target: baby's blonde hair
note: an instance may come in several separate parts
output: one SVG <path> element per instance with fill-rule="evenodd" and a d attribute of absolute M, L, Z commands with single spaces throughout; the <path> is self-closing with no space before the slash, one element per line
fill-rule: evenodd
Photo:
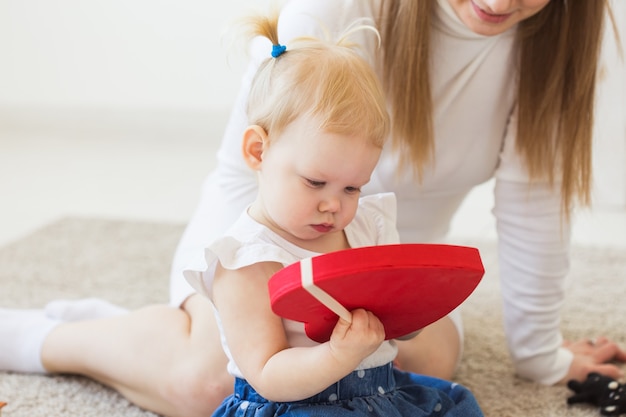
<path fill-rule="evenodd" d="M 370 65 L 355 52 L 354 45 L 346 39 L 355 30 L 370 29 L 376 31 L 374 27 L 362 25 L 347 29 L 346 34 L 335 41 L 304 37 L 291 40 L 286 44 L 287 50 L 276 58 L 271 58 L 271 47 L 267 50 L 268 58 L 260 66 L 253 80 L 247 104 L 248 123 L 262 126 L 270 138 L 281 133 L 286 126 L 300 116 L 314 117 L 321 120 L 319 128 L 326 132 L 350 135 L 362 135 L 376 145 L 382 147 L 389 132 L 389 120 L 384 93 L 377 77 Z M 271 16 L 253 16 L 245 20 L 250 36 L 265 36 L 274 45 L 279 44 L 277 28 L 278 14 Z"/>

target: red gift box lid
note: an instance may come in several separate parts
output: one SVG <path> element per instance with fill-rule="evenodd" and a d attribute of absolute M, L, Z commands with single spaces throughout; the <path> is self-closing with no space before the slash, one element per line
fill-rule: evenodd
<path fill-rule="evenodd" d="M 387 339 L 397 338 L 423 328 L 448 314 L 463 302 L 474 290 L 484 275 L 484 270 L 479 252 L 476 248 L 441 244 L 397 244 L 354 248 L 328 253 L 305 259 L 285 267 L 271 277 L 268 284 L 272 309 L 280 317 L 305 323 L 306 336 L 320 343 L 328 341 L 339 315 L 349 320 L 349 311 L 361 307 L 374 313 L 384 325 Z"/>

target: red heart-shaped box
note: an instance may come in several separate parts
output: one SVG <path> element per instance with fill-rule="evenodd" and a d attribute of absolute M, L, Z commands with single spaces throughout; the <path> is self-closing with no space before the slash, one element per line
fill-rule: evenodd
<path fill-rule="evenodd" d="M 361 307 L 374 313 L 384 325 L 387 339 L 397 338 L 423 328 L 448 314 L 463 302 L 474 290 L 484 275 L 484 270 L 478 249 L 470 247 L 438 244 L 398 244 L 354 248 L 324 254 L 311 258 L 313 283 L 331 296 L 349 311 Z M 284 318 L 305 323 L 305 330 L 308 337 L 315 341 L 322 343 L 328 340 L 339 317 L 302 286 L 301 266 L 299 261 L 282 269 L 271 277 L 268 284 L 272 309 L 278 315 Z"/>

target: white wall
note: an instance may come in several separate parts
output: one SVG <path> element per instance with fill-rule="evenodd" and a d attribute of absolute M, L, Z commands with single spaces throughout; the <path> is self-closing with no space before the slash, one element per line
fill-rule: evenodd
<path fill-rule="evenodd" d="M 0 0 L 0 107 L 74 107 L 159 109 L 164 108 L 199 111 L 215 108 L 228 108 L 233 100 L 243 68 L 241 59 L 229 67 L 227 53 L 220 43 L 220 35 L 227 22 L 253 6 L 257 8 L 267 4 L 267 0 L 232 0 L 221 2 L 197 0 Z"/>
<path fill-rule="evenodd" d="M 31 115 L 72 121 L 76 114 L 104 115 L 113 113 L 134 117 L 139 112 L 166 111 L 170 114 L 197 114 L 194 119 L 201 124 L 208 112 L 227 114 L 234 100 L 243 68 L 241 54 L 230 55 L 220 41 L 220 36 L 229 21 L 251 9 L 264 9 L 273 0 L 231 0 L 220 2 L 201 0 L 0 0 L 0 124 L 10 123 L 24 115 L 24 110 Z M 610 38 L 604 51 L 608 77 L 599 86 L 599 108 L 595 158 L 596 177 L 595 198 L 596 206 L 626 208 L 626 67 L 617 57 L 616 49 Z M 622 42 L 626 47 L 626 0 L 612 0 L 621 32 Z M 183 125 L 194 124 L 183 116 Z"/>
<path fill-rule="evenodd" d="M 626 57 L 626 2 L 622 0 L 613 0 L 612 4 L 615 19 L 618 26 L 619 36 L 623 51 L 623 57 L 618 53 L 619 49 L 615 41 L 615 34 L 611 25 L 607 23 L 605 41 L 603 47 L 603 75 L 598 86 L 598 104 L 597 108 L 594 150 L 594 206 L 611 209 L 626 209 Z"/>

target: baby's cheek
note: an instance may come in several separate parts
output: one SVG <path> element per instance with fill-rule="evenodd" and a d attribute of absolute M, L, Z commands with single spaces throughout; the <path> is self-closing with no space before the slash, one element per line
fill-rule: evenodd
<path fill-rule="evenodd" d="M 350 201 L 350 203 L 346 206 L 348 207 L 344 207 L 343 214 L 344 219 L 343 220 L 345 223 L 344 227 L 352 221 L 356 215 L 356 214 L 358 207 L 358 199 L 354 201 Z"/>

